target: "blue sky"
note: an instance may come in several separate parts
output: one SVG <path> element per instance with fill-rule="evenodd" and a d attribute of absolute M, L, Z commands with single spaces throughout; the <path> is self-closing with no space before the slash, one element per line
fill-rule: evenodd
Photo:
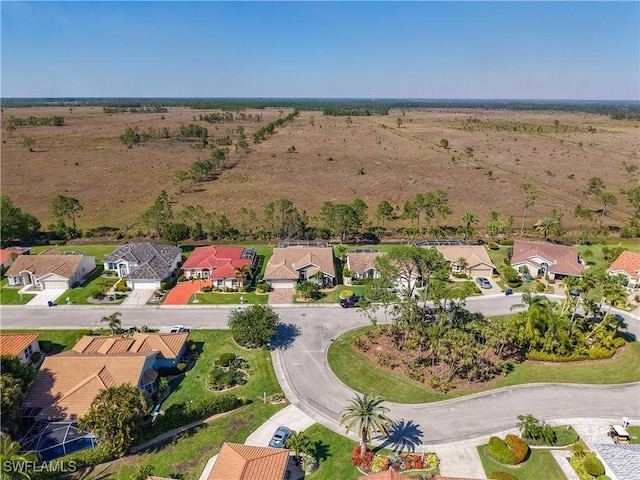
<path fill-rule="evenodd" d="M 1 2 L 1 96 L 6 97 L 257 97 L 428 98 L 589 99 L 640 100 L 640 2 L 244 2 Z"/>

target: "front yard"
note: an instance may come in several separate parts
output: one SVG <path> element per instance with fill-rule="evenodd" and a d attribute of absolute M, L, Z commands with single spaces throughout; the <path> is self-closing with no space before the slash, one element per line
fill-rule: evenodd
<path fill-rule="evenodd" d="M 549 450 L 531 449 L 531 453 L 527 461 L 516 467 L 512 467 L 500 464 L 487 456 L 485 452 L 486 445 L 482 445 L 477 447 L 478 452 L 484 469 L 487 476 L 496 471 L 503 471 L 512 474 L 519 480 L 537 480 L 541 479 L 550 480 L 565 480 L 567 478 Z"/>
<path fill-rule="evenodd" d="M 19 294 L 18 291 L 21 288 L 15 287 L 8 287 L 8 278 L 3 278 L 0 284 L 0 305 L 23 305 L 29 302 L 33 298 L 35 297 L 35 294 Z"/>
<path fill-rule="evenodd" d="M 205 305 L 216 304 L 222 305 L 233 304 L 266 304 L 268 301 L 268 294 L 257 294 L 254 292 L 230 293 L 224 293 L 214 292 L 202 293 L 198 292 L 190 297 L 188 304 L 201 304 Z"/>

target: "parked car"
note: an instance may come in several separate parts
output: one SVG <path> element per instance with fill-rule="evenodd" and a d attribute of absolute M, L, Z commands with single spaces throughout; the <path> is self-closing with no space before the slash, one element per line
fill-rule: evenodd
<path fill-rule="evenodd" d="M 171 327 L 170 332 L 171 333 L 178 333 L 189 332 L 189 329 L 182 325 L 175 325 Z"/>
<path fill-rule="evenodd" d="M 291 435 L 291 431 L 288 427 L 284 426 L 279 426 L 273 435 L 269 443 L 269 447 L 278 448 L 285 448 L 287 441 Z"/>
<path fill-rule="evenodd" d="M 481 287 L 479 288 L 490 289 L 492 286 L 489 280 L 485 277 L 479 277 L 476 279 L 476 283 Z"/>
<path fill-rule="evenodd" d="M 357 307 L 357 305 L 360 299 L 360 297 L 356 295 L 353 295 L 345 299 L 342 299 L 340 302 L 341 307 L 346 308 L 353 307 Z"/>

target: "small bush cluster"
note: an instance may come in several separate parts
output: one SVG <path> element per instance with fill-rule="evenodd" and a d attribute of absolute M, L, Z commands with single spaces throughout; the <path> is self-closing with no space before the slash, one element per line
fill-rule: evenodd
<path fill-rule="evenodd" d="M 227 389 L 239 385 L 244 385 L 247 381 L 247 370 L 249 366 L 247 361 L 242 357 L 232 353 L 224 353 L 214 361 L 214 367 L 211 371 L 207 380 L 207 387 L 213 390 L 218 390 Z"/>
<path fill-rule="evenodd" d="M 584 468 L 587 473 L 595 477 L 605 474 L 605 469 L 601 461 L 597 457 L 593 456 L 588 456 L 584 458 L 582 463 Z"/>
<path fill-rule="evenodd" d="M 517 477 L 507 472 L 501 471 L 494 471 L 489 475 L 489 479 L 494 480 L 517 480 Z"/>
<path fill-rule="evenodd" d="M 356 445 L 353 450 L 352 455 L 352 464 L 357 467 L 363 469 L 370 469 L 371 467 L 374 456 L 373 452 L 368 450 L 363 454 L 361 454 L 360 446 Z"/>
<path fill-rule="evenodd" d="M 530 449 L 526 442 L 521 438 L 516 435 L 510 434 L 505 437 L 505 442 L 513 454 L 515 458 L 515 463 L 517 464 L 521 463 L 527 459 L 530 453 Z"/>
<path fill-rule="evenodd" d="M 256 292 L 259 293 L 265 293 L 270 291 L 270 284 L 265 282 L 261 282 L 256 285 Z"/>
<path fill-rule="evenodd" d="M 516 457 L 507 444 L 503 440 L 496 436 L 492 436 L 489 440 L 487 448 L 487 453 L 494 459 L 499 463 L 508 465 L 512 465 L 516 464 Z"/>

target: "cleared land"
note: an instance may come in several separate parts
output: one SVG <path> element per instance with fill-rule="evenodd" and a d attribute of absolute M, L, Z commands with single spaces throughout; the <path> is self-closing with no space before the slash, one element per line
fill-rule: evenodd
<path fill-rule="evenodd" d="M 80 229 L 107 225 L 137 232 L 136 222 L 163 189 L 172 194 L 174 212 L 186 205 L 203 205 L 204 210 L 227 214 L 233 222 L 240 207 L 255 209 L 260 218 L 265 203 L 286 196 L 313 218 L 325 200 L 350 202 L 359 197 L 367 202 L 372 217 L 377 203 L 385 199 L 398 207 L 422 192 L 438 189 L 447 190 L 454 213 L 444 223 L 456 225 L 467 210 L 476 213 L 484 226 L 492 209 L 501 213 L 504 219 L 514 214 L 514 229 L 519 227 L 522 214 L 520 183 L 526 181 L 539 185 L 541 193 L 527 216 L 529 226 L 555 209 L 562 214 L 565 227 L 576 229 L 587 228 L 587 223 L 574 218 L 575 205 L 587 203 L 582 194 L 590 177 L 601 177 L 619 201 L 607 223 L 621 225 L 632 212 L 620 191 L 638 183 L 625 174 L 623 162 L 637 165 L 640 161 L 640 122 L 611 119 L 607 116 L 575 113 L 453 109 L 392 111 L 389 116 L 351 117 L 351 124 L 343 117 L 324 116 L 321 112 L 304 112 L 259 144 L 251 144 L 252 132 L 292 110 L 288 109 L 246 110 L 246 114 L 262 114 L 262 122 L 237 121 L 213 124 L 195 119 L 216 111 L 171 107 L 167 113 L 104 113 L 101 107 L 47 107 L 5 109 L 3 113 L 1 190 L 19 207 L 36 215 L 45 226 L 54 220 L 47 207 L 51 198 L 59 193 L 79 199 L 84 208 L 77 220 Z M 129 149 L 118 139 L 128 126 L 141 132 L 168 127 L 173 135 L 182 124 L 196 123 L 208 129 L 210 143 L 228 135 L 235 141 L 234 129 L 243 125 L 251 147 L 245 152 L 230 147 L 229 160 L 232 167 L 215 180 L 194 186 L 189 192 L 179 195 L 172 179 L 175 170 L 186 170 L 199 158 L 209 158 L 209 150 L 197 147 L 197 142 L 159 139 Z M 6 130 L 9 117 L 49 117 L 55 115 L 64 117 L 67 126 L 18 127 L 13 133 Z M 31 153 L 22 142 L 26 136 L 37 140 Z M 442 138 L 449 139 L 449 149 L 439 145 Z M 399 226 L 403 222 L 397 220 L 387 226 Z M 294 145 L 296 153 L 286 153 Z"/>

